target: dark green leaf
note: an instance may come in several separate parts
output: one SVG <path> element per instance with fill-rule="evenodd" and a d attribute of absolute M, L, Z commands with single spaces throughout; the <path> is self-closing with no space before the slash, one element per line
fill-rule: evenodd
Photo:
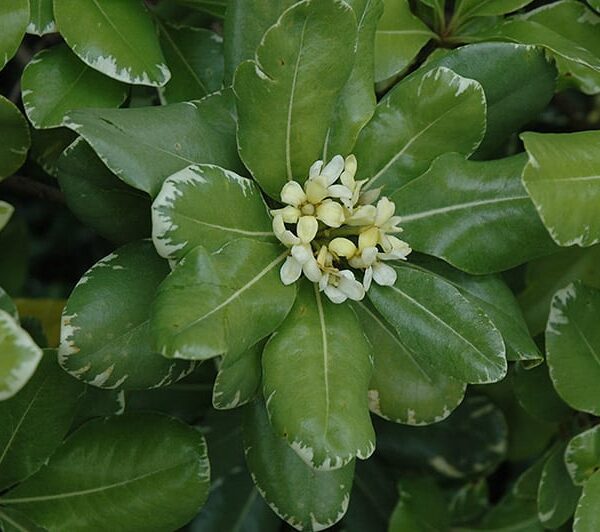
<path fill-rule="evenodd" d="M 31 143 L 29 130 L 27 122 L 21 113 L 13 103 L 0 94 L 0 180 L 14 173 L 25 161 L 27 153 Z"/>

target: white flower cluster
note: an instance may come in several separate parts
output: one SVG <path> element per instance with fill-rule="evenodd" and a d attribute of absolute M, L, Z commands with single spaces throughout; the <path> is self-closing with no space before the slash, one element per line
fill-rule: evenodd
<path fill-rule="evenodd" d="M 373 280 L 380 285 L 394 285 L 397 276 L 395 270 L 383 261 L 405 260 L 411 249 L 407 243 L 393 235 L 402 231 L 398 224 L 401 218 L 395 215 L 395 204 L 385 197 L 378 199 L 381 190 L 360 192 L 366 181 L 355 181 L 357 162 L 353 154 L 344 159 L 341 155 L 336 155 L 328 164 L 318 161 L 311 166 L 308 178 L 303 188 L 296 180 L 287 182 L 281 192 L 281 200 L 286 207 L 270 211 L 273 216 L 273 230 L 278 239 L 290 249 L 290 255 L 282 266 L 280 273 L 282 282 L 287 285 L 297 282 L 302 273 L 311 281 L 319 284 L 319 288 L 335 303 L 341 303 L 349 299 L 357 301 L 363 299 Z M 362 271 L 362 282 L 356 279 L 353 269 Z"/>

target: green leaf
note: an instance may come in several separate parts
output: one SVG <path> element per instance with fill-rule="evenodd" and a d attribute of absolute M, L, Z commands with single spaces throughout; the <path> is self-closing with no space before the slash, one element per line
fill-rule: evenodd
<path fill-rule="evenodd" d="M 390 421 L 413 425 L 422 425 L 438 422 L 447 417 L 462 401 L 466 388 L 465 384 L 445 375 L 420 361 L 418 354 L 406 347 L 405 343 L 392 327 L 366 301 L 353 305 L 368 339 L 373 347 L 374 369 L 369 388 L 369 406 L 371 411 Z"/>
<path fill-rule="evenodd" d="M 77 138 L 77 134 L 65 127 L 41 130 L 35 129 L 31 130 L 32 145 L 29 153 L 29 157 L 51 176 L 57 178 L 58 176 L 56 167 L 59 158 L 65 149 L 69 147 Z"/>
<path fill-rule="evenodd" d="M 574 532 L 596 532 L 600 526 L 600 515 L 598 512 L 598 507 L 600 500 L 600 473 L 596 472 L 584 486 L 582 495 L 577 506 L 573 528 Z"/>
<path fill-rule="evenodd" d="M 53 12 L 53 0 L 29 0 L 30 4 L 30 19 L 27 28 L 28 33 L 40 36 L 58 31 L 57 30 Z"/>
<path fill-rule="evenodd" d="M 64 151 L 57 164 L 57 173 L 59 182 L 69 208 L 83 223 L 91 227 L 103 237 L 120 244 L 147 237 L 151 234 L 150 209 L 150 198 L 145 194 L 125 184 L 112 173 L 102 162 L 93 150 L 86 142 L 80 138 Z"/>
<path fill-rule="evenodd" d="M 6 312 L 18 322 L 18 312 L 15 304 L 5 290 L 0 287 L 0 309 Z"/>
<path fill-rule="evenodd" d="M 4 228 L 10 219 L 15 209 L 9 204 L 3 201 L 0 201 L 0 232 Z"/>
<path fill-rule="evenodd" d="M 538 492 L 538 516 L 544 527 L 554 529 L 559 527 L 569 520 L 574 511 L 581 492 L 581 488 L 574 486 L 566 468 L 564 460 L 564 455 L 566 444 L 561 443 L 556 445 L 545 464 L 542 472 Z"/>
<path fill-rule="evenodd" d="M 374 89 L 374 37 L 377 24 L 383 9 L 383 0 L 346 0 L 352 8 L 358 22 L 358 29 L 356 41 L 357 48 L 353 68 L 350 75 L 339 96 L 327 136 L 324 159 L 336 154 L 347 154 L 351 152 L 360 131 L 373 115 L 376 105 L 376 97 Z"/>
<path fill-rule="evenodd" d="M 150 335 L 150 309 L 157 287 L 169 272 L 168 264 L 157 255 L 151 243 L 145 241 L 128 244 L 96 263 L 80 280 L 71 294 L 63 312 L 59 358 L 61 366 L 73 376 L 93 386 L 111 389 L 140 389 L 164 386 L 180 379 L 194 368 L 189 362 L 168 360 L 152 350 Z"/>
<path fill-rule="evenodd" d="M 42 351 L 35 343 L 26 331 L 20 327 L 17 321 L 6 311 L 0 309 L 0 401 L 10 398 L 20 391 L 34 373 L 42 357 Z"/>
<path fill-rule="evenodd" d="M 0 510 L 0 524 L 4 532 L 46 532 L 46 530 L 38 526 L 28 519 L 26 515 L 13 509 L 2 507 Z"/>
<path fill-rule="evenodd" d="M 376 423 L 378 452 L 389 462 L 401 467 L 406 474 L 411 470 L 422 472 L 423 468 L 450 479 L 459 479 L 476 475 L 482 475 L 495 469 L 505 456 L 507 448 L 507 426 L 502 412 L 488 399 L 482 396 L 470 396 L 444 421 L 424 427 L 413 427 L 381 421 Z"/>
<path fill-rule="evenodd" d="M 219 18 L 223 18 L 228 7 L 228 0 L 174 0 L 180 4 L 186 6 L 192 9 L 196 9 Z"/>
<path fill-rule="evenodd" d="M 24 36 L 29 20 L 30 13 L 28 0 L 11 0 L 11 2 L 4 2 L 0 9 L 0 21 L 2 21 L 2 31 L 0 34 L 0 71 L 16 53 Z"/>
<path fill-rule="evenodd" d="M 52 128 L 64 125 L 66 116 L 70 111 L 83 108 L 103 108 L 120 107 L 129 92 L 126 86 L 93 70 L 75 56 L 66 45 L 62 44 L 40 51 L 25 68 L 22 79 L 23 103 L 28 118 L 36 128 Z"/>
<path fill-rule="evenodd" d="M 479 518 L 489 507 L 489 489 L 485 478 L 479 478 L 464 484 L 457 489 L 453 489 L 450 493 L 448 504 L 451 520 L 453 524 L 462 524 L 472 522 Z"/>
<path fill-rule="evenodd" d="M 542 220 L 553 238 L 559 245 L 566 246 L 578 245 L 584 247 L 600 242 L 600 217 L 598 213 L 597 206 L 600 201 L 600 158 L 594 150 L 600 141 L 600 131 L 561 134 L 544 134 L 526 133 L 521 135 L 530 158 L 523 174 L 523 182 L 535 205 Z M 565 217 L 565 208 L 569 214 Z"/>
<path fill-rule="evenodd" d="M 419 52 L 435 35 L 424 22 L 412 13 L 408 0 L 386 0 L 383 15 L 378 24 L 375 39 L 375 82 L 381 82 L 401 72 L 412 63 Z"/>
<path fill-rule="evenodd" d="M 556 83 L 556 70 L 551 60 L 546 57 L 543 50 L 532 46 L 517 45 L 510 43 L 481 43 L 458 48 L 438 59 L 428 63 L 422 68 L 427 71 L 443 66 L 450 69 L 461 76 L 477 80 L 483 88 L 487 105 L 487 126 L 484 138 L 475 155 L 478 158 L 495 158 L 498 152 L 510 135 L 538 117 L 553 97 Z M 444 152 L 461 151 L 449 146 Z M 420 69 L 415 75 L 422 75 Z"/>
<path fill-rule="evenodd" d="M 241 158 L 261 186 L 271 196 L 277 199 L 286 180 L 303 180 L 307 177 L 309 168 L 322 155 L 331 116 L 336 106 L 339 94 L 350 76 L 356 41 L 356 21 L 352 10 L 346 3 L 339 0 L 303 0 L 284 12 L 276 24 L 267 31 L 257 49 L 255 59 L 241 64 L 236 71 L 234 83 L 239 118 L 238 141 Z"/>
<path fill-rule="evenodd" d="M 2 95 L 0 95 L 0 180 L 5 177 L 9 176 L 21 167 L 25 161 L 31 141 L 28 125 L 26 120 L 16 106 Z"/>
<path fill-rule="evenodd" d="M 549 456 L 551 450 L 546 452 L 540 457 L 520 475 L 514 484 L 512 490 L 511 490 L 515 497 L 526 500 L 537 501 L 537 495 L 542 472 Z"/>
<path fill-rule="evenodd" d="M 61 370 L 56 361 L 56 354 L 54 350 L 45 352 L 34 375 L 18 394 L 7 400 L 0 402 L 0 490 L 3 490 L 25 479 L 38 470 L 53 453 L 67 434 L 84 391 L 84 387 Z"/>
<path fill-rule="evenodd" d="M 321 530 L 333 525 L 343 517 L 347 508 L 354 475 L 354 462 L 334 471 L 317 471 L 310 467 L 289 447 L 284 439 L 278 437 L 273 431 L 265 408 L 262 402 L 257 401 L 246 408 L 244 420 L 244 441 L 247 465 L 261 494 L 275 513 L 296 528 L 303 530 Z"/>
<path fill-rule="evenodd" d="M 158 20 L 162 48 L 172 74 L 170 81 L 159 90 L 164 102 L 171 103 L 199 99 L 221 88 L 223 77 L 223 41 L 221 37 L 212 31 L 201 28 L 174 28 Z"/>
<path fill-rule="evenodd" d="M 166 258 L 180 259 L 197 246 L 201 245 L 211 252 L 218 250 L 233 238 L 247 238 L 259 240 L 273 240 L 273 233 L 270 216 L 258 186 L 251 180 L 219 167 L 210 165 L 190 166 L 173 175 L 166 180 L 152 207 L 153 231 L 153 241 L 160 255 Z"/>
<path fill-rule="evenodd" d="M 297 0 L 229 0 L 224 23 L 225 84 L 230 85 L 233 79 L 235 71 L 238 65 L 246 60 L 254 59 L 256 50 L 260 43 L 263 36 L 268 29 L 277 22 L 282 13 L 297 2 Z"/>
<path fill-rule="evenodd" d="M 396 285 L 391 287 L 372 286 L 367 294 L 379 312 L 395 329 L 407 348 L 418 355 L 423 364 L 443 374 L 468 383 L 483 383 L 496 382 L 505 376 L 507 368 L 504 343 L 499 332 L 482 310 L 467 299 L 453 286 L 436 275 L 409 265 L 395 268 L 398 275 Z"/>
<path fill-rule="evenodd" d="M 156 348 L 167 357 L 200 360 L 226 354 L 233 357 L 242 353 L 275 330 L 284 319 L 293 305 L 296 291 L 295 286 L 283 286 L 279 276 L 279 268 L 288 253 L 276 244 L 263 243 L 245 239 L 232 240 L 219 250 L 211 254 L 200 246 L 188 253 L 159 287 L 152 311 L 151 326 L 155 339 Z"/>
<path fill-rule="evenodd" d="M 495 161 L 477 162 L 469 161 L 459 154 L 446 154 L 437 159 L 426 173 L 396 191 L 391 198 L 396 203 L 396 210 L 402 217 L 401 224 L 413 249 L 441 258 L 459 269 L 476 274 L 504 271 L 542 255 L 551 253 L 556 247 L 539 218 L 534 206 L 521 183 L 521 173 L 527 159 L 523 155 Z"/>
<path fill-rule="evenodd" d="M 163 86 L 170 80 L 170 72 L 165 62 L 153 23 L 147 10 L 142 2 L 100 2 L 96 0 L 54 0 L 54 15 L 62 36 L 71 49 L 88 65 L 108 76 L 127 83 L 151 86 Z"/>
<path fill-rule="evenodd" d="M 393 192 L 425 171 L 436 157 L 448 151 L 455 151 L 469 156 L 476 149 L 484 135 L 486 102 L 482 87 L 475 81 L 464 78 L 444 67 L 427 73 L 421 77 L 414 77 L 402 81 L 379 102 L 373 118 L 360 133 L 354 152 L 358 160 L 358 179 L 369 179 L 364 189 L 384 187 L 387 192 Z"/>
<path fill-rule="evenodd" d="M 236 408 L 249 402 L 256 396 L 260 386 L 262 374 L 261 361 L 264 343 L 260 342 L 238 357 L 225 356 L 222 361 L 214 384 L 212 400 L 215 409 L 229 409 Z"/>
<path fill-rule="evenodd" d="M 600 378 L 600 330 L 597 319 L 600 314 L 600 290 L 584 286 L 581 282 L 574 282 L 556 293 L 553 299 L 546 331 L 546 342 L 547 360 L 551 378 L 558 393 L 565 402 L 575 409 L 598 415 L 600 414 L 600 390 L 597 385 Z"/>
<path fill-rule="evenodd" d="M 117 531 L 143 530 L 149 532 L 161 532 L 178 529 L 191 519 L 207 497 L 209 482 L 209 466 L 204 438 L 197 430 L 169 417 L 156 414 L 138 414 L 91 421 L 73 434 L 57 451 L 40 471 L 0 498 L 0 503 L 23 512 L 35 522 L 51 530 L 67 529 L 74 532 L 107 528 Z"/>
<path fill-rule="evenodd" d="M 532 2 L 534 0 L 459 0 L 456 5 L 454 16 L 460 20 L 466 20 L 467 18 L 483 16 L 497 16 L 506 14 L 518 10 Z"/>
<path fill-rule="evenodd" d="M 537 514 L 537 508 L 535 500 L 525 500 L 517 498 L 511 491 L 501 499 L 501 501 L 481 520 L 481 526 L 485 527 L 486 532 L 545 532 L 545 529 L 539 521 Z"/>
<path fill-rule="evenodd" d="M 565 464 L 572 481 L 577 485 L 584 485 L 596 472 L 600 470 L 600 424 L 593 427 L 577 435 L 570 440 L 565 451 Z"/>
<path fill-rule="evenodd" d="M 421 263 L 426 269 L 438 274 L 456 287 L 463 296 L 473 304 L 479 307 L 485 312 L 502 335 L 507 349 L 507 360 L 512 361 L 520 360 L 535 363 L 541 363 L 543 357 L 530 335 L 518 304 L 512 292 L 500 276 L 492 275 L 482 275 L 474 276 L 459 271 L 440 261 L 432 260 L 420 260 L 419 265 L 414 262 L 410 263 L 417 268 Z"/>
<path fill-rule="evenodd" d="M 296 304 L 283 324 L 266 345 L 263 355 L 263 391 L 272 425 L 276 434 L 285 438 L 300 457 L 308 464 L 318 470 L 338 469 L 356 458 L 367 459 L 375 449 L 375 437 L 369 415 L 367 393 L 372 371 L 371 350 L 354 313 L 349 305 L 337 305 L 326 300 L 312 283 L 302 283 Z"/>
<path fill-rule="evenodd" d="M 239 160 L 235 136 L 236 121 L 233 109 L 234 101 L 229 90 L 206 97 L 198 102 L 190 102 L 158 107 L 117 110 L 84 110 L 71 113 L 67 125 L 85 138 L 113 173 L 130 185 L 154 196 L 159 192 L 164 180 L 169 176 L 193 163 L 214 164 L 243 174 L 243 166 Z"/>

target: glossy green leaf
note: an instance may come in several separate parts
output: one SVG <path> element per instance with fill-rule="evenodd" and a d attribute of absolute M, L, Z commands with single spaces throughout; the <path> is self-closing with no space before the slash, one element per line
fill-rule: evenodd
<path fill-rule="evenodd" d="M 0 285 L 10 294 L 15 294 L 19 293 L 23 286 L 28 274 L 30 246 L 30 238 L 28 228 L 22 216 L 17 211 L 11 218 L 0 234 L 0 247 L 3 256 L 10 257 L 10 260 L 0 261 Z"/>
<path fill-rule="evenodd" d="M 0 94 L 0 180 L 12 174 L 21 167 L 25 161 L 31 142 L 29 130 L 26 120 L 14 104 Z"/>
<path fill-rule="evenodd" d="M 0 401 L 10 398 L 21 390 L 34 373 L 42 357 L 42 351 L 35 343 L 30 336 L 9 313 L 0 309 Z"/>
<path fill-rule="evenodd" d="M 535 500 L 525 500 L 517 498 L 513 493 L 509 492 L 506 496 L 501 499 L 499 503 L 486 514 L 480 524 L 486 532 L 505 532 L 508 530 L 511 532 L 545 532 L 545 529 L 540 522 L 537 516 L 537 509 Z"/>
<path fill-rule="evenodd" d="M 306 282 L 302 285 L 295 305 L 283 324 L 266 345 L 263 355 L 263 392 L 275 433 L 285 438 L 294 450 L 306 463 L 319 470 L 338 469 L 357 457 L 366 460 L 375 449 L 375 440 L 368 409 L 367 394 L 372 371 L 371 350 L 354 313 L 349 305 L 337 305 L 325 299 L 314 284 Z"/>
<path fill-rule="evenodd" d="M 238 157 L 235 135 L 236 120 L 233 111 L 233 96 L 229 90 L 209 96 L 198 102 L 183 103 L 159 107 L 119 110 L 84 110 L 71 113 L 67 125 L 85 138 L 113 173 L 130 185 L 154 196 L 159 192 L 163 182 L 167 177 L 194 163 L 215 164 L 243 174 L 243 167 Z"/>
<path fill-rule="evenodd" d="M 577 485 L 584 485 L 587 480 L 600 470 L 600 424 L 593 427 L 577 435 L 570 440 L 565 451 L 565 463 L 570 476 L 573 482 Z"/>
<path fill-rule="evenodd" d="M 120 107 L 128 93 L 127 87 L 121 83 L 105 76 L 87 66 L 74 55 L 66 45 L 62 44 L 40 51 L 24 70 L 22 79 L 23 103 L 28 118 L 36 128 L 52 128 L 64 125 L 66 115 L 73 110 L 84 108 L 105 108 Z"/>
<path fill-rule="evenodd" d="M 167 258 L 180 259 L 197 246 L 201 245 L 209 251 L 216 251 L 234 238 L 246 238 L 260 240 L 274 240 L 270 217 L 258 186 L 251 180 L 219 167 L 210 165 L 190 166 L 173 175 L 166 180 L 152 207 L 153 233 L 153 241 L 160 255 Z"/>
<path fill-rule="evenodd" d="M 368 293 L 370 299 L 381 314 L 395 329 L 404 343 L 424 364 L 446 375 L 467 383 L 486 383 L 498 381 L 505 376 L 507 368 L 504 343 L 499 332 L 482 310 L 467 299 L 453 286 L 435 274 L 409 266 L 395 267 L 398 277 L 395 286 L 389 287 L 372 286 Z"/>
<path fill-rule="evenodd" d="M 412 13 L 408 0 L 386 0 L 383 15 L 378 24 L 375 39 L 375 82 L 383 81 L 401 72 L 412 63 L 419 52 L 435 35 L 424 22 Z"/>
<path fill-rule="evenodd" d="M 288 445 L 284 439 L 278 437 L 273 431 L 264 405 L 258 401 L 246 408 L 244 420 L 244 441 L 247 465 L 261 494 L 276 514 L 296 528 L 303 530 L 321 530 L 333 525 L 343 517 L 348 506 L 354 471 L 354 462 L 334 471 L 316 471 L 305 463 Z"/>
<path fill-rule="evenodd" d="M 151 86 L 163 86 L 169 81 L 170 73 L 162 53 L 154 25 L 143 2 L 124 2 L 117 0 L 100 1 L 96 0 L 54 0 L 54 15 L 62 36 L 70 47 L 86 64 L 108 76 L 127 83 Z"/>
<path fill-rule="evenodd" d="M 478 81 L 484 89 L 487 106 L 487 115 L 485 136 L 474 157 L 486 159 L 494 158 L 509 136 L 537 118 L 553 97 L 556 83 L 556 69 L 550 59 L 546 57 L 543 50 L 532 46 L 517 45 L 509 43 L 491 43 L 487 42 L 460 47 L 439 58 L 424 65 L 423 69 L 427 71 L 443 66 L 452 70 L 461 76 Z M 458 151 L 455 147 L 450 147 L 443 152 Z M 421 75 L 419 70 L 415 76 Z"/>
<path fill-rule="evenodd" d="M 185 257 L 159 287 L 152 311 L 151 326 L 158 351 L 170 358 L 205 359 L 225 354 L 235 356 L 242 353 L 275 330 L 288 313 L 295 299 L 296 286 L 283 286 L 279 276 L 279 269 L 287 254 L 280 245 L 240 239 L 231 242 L 212 254 L 198 246 Z"/>
<path fill-rule="evenodd" d="M 108 528 L 117 531 L 143 530 L 149 532 L 175 530 L 190 520 L 206 499 L 209 485 L 209 468 L 205 440 L 197 430 L 169 417 L 156 414 L 135 414 L 91 421 L 74 433 L 57 451 L 40 471 L 0 498 L 0 503 L 23 512 L 32 520 L 50 530 L 67 529 L 74 532 Z M 177 452 L 164 452 L 168 448 Z"/>
<path fill-rule="evenodd" d="M 9 60 L 14 56 L 18 49 L 24 36 L 29 20 L 30 11 L 28 0 L 12 0 L 9 2 L 4 2 L 0 9 L 0 19 L 2 22 L 2 31 L 0 34 L 0 70 L 4 67 Z"/>
<path fill-rule="evenodd" d="M 221 88 L 223 77 L 223 41 L 221 37 L 212 31 L 201 28 L 174 28 L 159 21 L 161 44 L 168 64 L 172 74 L 170 81 L 160 91 L 163 100 L 167 103 L 181 102 L 190 100 L 199 99 Z"/>
<path fill-rule="evenodd" d="M 452 150 L 469 156 L 476 149 L 484 135 L 486 104 L 483 88 L 476 81 L 464 78 L 445 68 L 440 68 L 419 77 L 403 80 L 379 102 L 373 118 L 361 132 L 354 151 L 358 160 L 358 179 L 369 179 L 364 189 L 384 186 L 387 192 L 393 192 L 425 171 L 436 157 Z"/>
<path fill-rule="evenodd" d="M 553 299 L 546 331 L 546 341 L 547 361 L 550 371 L 550 376 L 560 397 L 573 408 L 598 415 L 600 414 L 600 390 L 597 384 L 600 380 L 600 329 L 597 324 L 600 313 L 600 290 L 587 287 L 580 282 L 576 282 L 557 292 Z"/>
<path fill-rule="evenodd" d="M 543 134 L 527 133 L 522 135 L 530 159 L 523 173 L 523 182 L 535 205 L 542 220 L 555 241 L 562 246 L 578 245 L 584 247 L 600 242 L 600 218 L 597 207 L 600 200 L 600 157 L 594 147 L 600 146 L 600 132 L 592 131 L 566 134 Z"/>
<path fill-rule="evenodd" d="M 229 409 L 236 408 L 249 402 L 256 396 L 260 387 L 262 374 L 261 363 L 264 342 L 260 342 L 237 357 L 225 356 L 222 361 L 214 384 L 212 400 L 215 409 Z"/>
<path fill-rule="evenodd" d="M 127 185 L 113 174 L 102 162 L 93 150 L 86 142 L 80 138 L 67 148 L 59 159 L 56 172 L 69 209 L 85 224 L 91 227 L 103 237 L 120 244 L 147 237 L 151 234 L 150 207 L 150 198 L 146 194 Z"/>
<path fill-rule="evenodd" d="M 446 154 L 437 159 L 426 173 L 395 192 L 392 196 L 408 241 L 413 249 L 441 258 L 459 269 L 476 274 L 504 271 L 542 255 L 551 253 L 556 247 L 538 216 L 534 206 L 521 183 L 521 173 L 526 162 L 525 155 L 495 161 L 477 162 L 469 161 L 459 154 Z"/>
<path fill-rule="evenodd" d="M 494 16 L 503 15 L 517 10 L 532 2 L 534 0 L 459 0 L 456 4 L 454 16 L 462 20 L 472 17 L 487 16 Z"/>
<path fill-rule="evenodd" d="M 19 393 L 7 400 L 0 401 L 0 490 L 3 490 L 25 479 L 37 471 L 59 446 L 69 430 L 85 387 L 66 374 L 57 364 L 55 351 L 46 351 L 34 375 Z"/>
<path fill-rule="evenodd" d="M 458 479 L 487 473 L 495 469 L 504 458 L 507 448 L 507 426 L 502 412 L 488 399 L 482 396 L 467 397 L 460 407 L 442 422 L 423 427 L 413 427 L 381 421 L 376 423 L 378 452 L 390 463 L 402 467 L 405 472 L 412 470 L 422 472 L 423 468 L 450 479 Z"/>
<path fill-rule="evenodd" d="M 286 180 L 304 180 L 312 163 L 321 157 L 332 113 L 336 107 L 338 96 L 350 74 L 353 62 L 348 59 L 354 55 L 357 30 L 355 16 L 348 4 L 339 0 L 303 0 L 284 12 L 276 24 L 268 30 L 257 49 L 255 59 L 241 64 L 236 71 L 234 83 L 239 118 L 238 141 L 241 158 L 264 190 L 271 196 L 277 198 Z"/>
<path fill-rule="evenodd" d="M 451 490 L 448 504 L 451 520 L 453 524 L 462 524 L 472 522 L 478 519 L 489 507 L 489 488 L 485 478 L 479 478 L 464 484 L 457 489 Z"/>
<path fill-rule="evenodd" d="M 229 0 L 224 25 L 225 85 L 231 84 L 236 69 L 239 64 L 246 60 L 254 59 L 256 51 L 264 34 L 271 26 L 275 24 L 283 12 L 297 2 L 297 0 Z"/>
<path fill-rule="evenodd" d="M 9 204 L 3 201 L 0 201 L 0 232 L 4 228 L 10 219 L 15 209 Z"/>
<path fill-rule="evenodd" d="M 361 322 L 363 329 L 373 348 L 374 368 L 369 388 L 369 406 L 371 411 L 391 421 L 412 425 L 423 425 L 440 421 L 448 416 L 462 401 L 466 388 L 465 384 L 436 370 L 419 360 L 419 355 L 406 347 L 405 343 L 391 325 L 384 320 L 370 304 L 361 301 L 353 306 Z"/>
<path fill-rule="evenodd" d="M 4 532 L 47 532 L 44 528 L 39 527 L 29 519 L 22 513 L 10 508 L 2 507 L 0 509 L 0 525 Z"/>
<path fill-rule="evenodd" d="M 327 136 L 323 159 L 329 159 L 331 155 L 339 154 L 347 154 L 351 152 L 360 131 L 373 115 L 376 105 L 376 98 L 374 88 L 374 36 L 377 24 L 383 10 L 383 0 L 346 0 L 354 11 L 358 24 L 356 43 L 357 48 L 353 67 L 350 76 L 339 95 L 338 100 Z"/>
<path fill-rule="evenodd" d="M 418 265 L 413 262 L 413 266 L 421 266 L 440 275 L 447 281 L 454 285 L 465 298 L 485 312 L 502 335 L 506 346 L 508 361 L 514 361 L 519 360 L 534 363 L 540 363 L 543 357 L 530 335 L 518 304 L 511 290 L 499 276 L 491 275 L 482 275 L 474 276 L 459 271 L 440 261 L 426 260 L 421 260 Z"/>
<path fill-rule="evenodd" d="M 30 4 L 30 19 L 27 28 L 28 33 L 40 36 L 55 32 L 57 28 L 54 18 L 53 9 L 53 0 L 29 0 Z"/>
<path fill-rule="evenodd" d="M 543 525 L 547 528 L 554 529 L 564 524 L 572 516 L 582 490 L 573 484 L 565 466 L 564 458 L 565 444 L 557 444 L 551 453 L 543 468 L 538 491 L 538 516 Z"/>
<path fill-rule="evenodd" d="M 65 127 L 49 129 L 32 129 L 31 132 L 32 145 L 28 156 L 43 169 L 48 174 L 56 178 L 58 177 L 56 166 L 59 158 L 65 149 L 69 147 L 77 138 L 77 134 Z"/>
<path fill-rule="evenodd" d="M 512 488 L 512 493 L 518 498 L 528 500 L 537 501 L 537 495 L 542 472 L 549 456 L 551 450 L 549 450 L 540 457 L 519 476 Z"/>
<path fill-rule="evenodd" d="M 600 513 L 598 513 L 598 509 L 600 501 L 600 473 L 597 472 L 584 486 L 582 495 L 577 506 L 573 528 L 574 532 L 595 532 L 600 526 Z"/>
<path fill-rule="evenodd" d="M 140 389 L 164 386 L 180 379 L 193 369 L 193 365 L 185 361 L 175 361 L 164 358 L 152 349 L 150 334 L 150 307 L 157 288 L 169 272 L 168 263 L 157 255 L 151 243 L 146 241 L 128 244 L 98 262 L 80 280 L 71 294 L 63 312 L 59 356 L 60 365 L 73 376 L 93 386 L 111 389 Z"/>

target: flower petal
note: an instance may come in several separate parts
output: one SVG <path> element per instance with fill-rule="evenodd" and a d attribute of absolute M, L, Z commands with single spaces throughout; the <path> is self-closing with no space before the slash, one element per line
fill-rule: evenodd
<path fill-rule="evenodd" d="M 345 302 L 349 297 L 339 289 L 329 284 L 325 287 L 324 291 L 328 298 L 334 303 L 339 304 Z"/>
<path fill-rule="evenodd" d="M 376 247 L 379 241 L 380 232 L 378 227 L 371 227 L 359 235 L 359 249 L 363 250 L 367 248 Z"/>
<path fill-rule="evenodd" d="M 332 240 L 329 244 L 329 250 L 339 256 L 343 257 L 350 258 L 356 253 L 357 249 L 356 245 L 350 240 L 346 238 L 338 237 Z"/>
<path fill-rule="evenodd" d="M 352 199 L 353 193 L 351 189 L 343 185 L 338 184 L 336 185 L 332 185 L 328 187 L 328 195 L 333 198 Z"/>
<path fill-rule="evenodd" d="M 344 158 L 340 155 L 335 155 L 331 160 L 321 171 L 321 176 L 325 177 L 327 181 L 328 186 L 332 185 L 337 180 L 344 169 L 345 163 Z"/>
<path fill-rule="evenodd" d="M 311 248 L 310 244 L 297 244 L 292 247 L 291 252 L 292 256 L 302 265 L 306 263 L 309 259 L 313 258 L 312 248 Z"/>
<path fill-rule="evenodd" d="M 290 231 L 286 229 L 283 218 L 279 213 L 273 219 L 272 225 L 274 234 L 284 245 L 289 246 L 300 243 L 300 239 Z"/>
<path fill-rule="evenodd" d="M 341 291 L 350 299 L 355 301 L 359 301 L 363 299 L 365 295 L 365 289 L 361 282 L 356 280 L 353 273 L 349 270 L 340 271 L 340 278 L 338 288 Z"/>
<path fill-rule="evenodd" d="M 332 201 L 328 201 L 320 204 L 317 208 L 316 214 L 318 219 L 328 226 L 336 228 L 341 226 L 344 222 L 344 211 L 342 206 L 338 203 Z"/>
<path fill-rule="evenodd" d="M 282 202 L 293 206 L 298 207 L 306 201 L 306 195 L 301 185 L 295 181 L 289 181 L 283 187 L 280 195 Z"/>
<path fill-rule="evenodd" d="M 391 286 L 395 283 L 397 278 L 397 274 L 395 270 L 391 267 L 386 264 L 378 262 L 373 265 L 373 280 L 378 284 L 382 286 Z"/>
<path fill-rule="evenodd" d="M 347 225 L 354 226 L 371 225 L 374 223 L 376 216 L 376 207 L 372 205 L 364 205 L 356 209 L 352 215 L 344 221 Z"/>
<path fill-rule="evenodd" d="M 316 283 L 320 282 L 323 276 L 323 273 L 314 257 L 312 257 L 304 263 L 302 269 L 305 276 L 312 282 Z"/>
<path fill-rule="evenodd" d="M 373 277 L 373 269 L 370 265 L 365 271 L 365 273 L 363 279 L 363 284 L 365 291 L 368 291 L 372 283 Z"/>
<path fill-rule="evenodd" d="M 281 280 L 284 285 L 290 285 L 298 280 L 302 272 L 302 266 L 294 257 L 290 256 L 286 259 L 280 270 L 280 276 Z"/>
<path fill-rule="evenodd" d="M 306 190 L 306 195 L 309 202 L 316 205 L 322 201 L 326 198 L 328 194 L 327 187 L 322 183 L 318 179 L 307 181 L 305 186 Z"/>
<path fill-rule="evenodd" d="M 297 226 L 297 232 L 301 242 L 306 244 L 311 242 L 315 237 L 318 230 L 318 223 L 317 219 L 313 216 L 302 216 L 299 220 Z"/>
<path fill-rule="evenodd" d="M 288 205 L 281 209 L 272 210 L 271 212 L 272 216 L 281 215 L 285 223 L 296 223 L 300 217 L 301 213 L 300 209 L 290 205 Z"/>
<path fill-rule="evenodd" d="M 319 176 L 321 172 L 321 170 L 323 166 L 323 162 L 322 160 L 318 160 L 310 166 L 309 173 L 309 178 L 314 178 Z"/>
<path fill-rule="evenodd" d="M 379 227 L 383 225 L 394 215 L 395 209 L 395 204 L 388 199 L 387 197 L 383 197 L 378 201 L 376 210 L 377 212 L 375 220 L 375 225 Z"/>

